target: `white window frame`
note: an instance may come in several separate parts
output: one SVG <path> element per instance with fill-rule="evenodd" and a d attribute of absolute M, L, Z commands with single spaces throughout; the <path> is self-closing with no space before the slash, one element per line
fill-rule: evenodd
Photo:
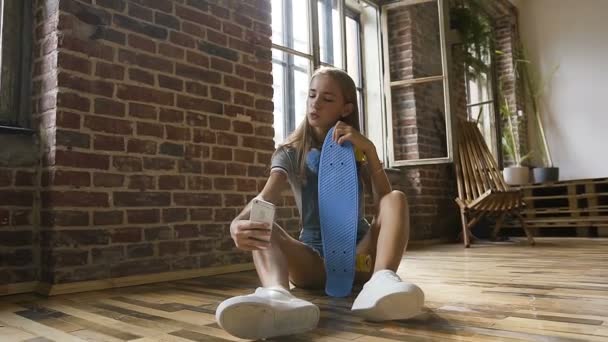
<path fill-rule="evenodd" d="M 403 0 L 382 6 L 382 28 L 384 60 L 384 90 L 386 102 L 385 120 L 387 138 L 386 145 L 387 158 L 389 167 L 424 165 L 449 163 L 453 162 L 453 150 L 451 108 L 451 101 L 449 85 L 449 67 L 450 53 L 448 44 L 446 38 L 446 27 L 449 27 L 447 5 L 447 1 L 443 0 Z M 400 87 L 430 82 L 439 80 L 443 80 L 446 133 L 446 144 L 447 156 L 438 158 L 429 158 L 410 160 L 396 160 L 394 150 L 394 136 L 393 131 L 392 108 L 391 89 L 394 87 Z M 442 66 L 442 75 L 405 80 L 395 81 L 391 82 L 390 73 L 387 16 L 388 11 L 396 8 L 409 6 L 428 2 L 436 2 L 438 6 Z"/>

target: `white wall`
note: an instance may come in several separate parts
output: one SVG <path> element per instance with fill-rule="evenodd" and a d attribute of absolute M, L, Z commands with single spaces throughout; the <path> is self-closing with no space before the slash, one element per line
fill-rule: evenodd
<path fill-rule="evenodd" d="M 559 67 L 552 79 L 544 97 L 545 106 L 543 120 L 554 164 L 560 167 L 560 179 L 599 177 L 608 177 L 608 0 L 511 0 L 519 8 L 520 32 L 530 59 L 540 72 L 545 80 L 549 78 L 555 68 Z M 535 131 L 531 126 L 531 134 Z"/>

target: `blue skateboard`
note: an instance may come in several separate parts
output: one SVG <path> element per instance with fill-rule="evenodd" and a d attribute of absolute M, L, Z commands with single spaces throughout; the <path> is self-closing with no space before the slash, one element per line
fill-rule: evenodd
<path fill-rule="evenodd" d="M 329 296 L 338 297 L 344 297 L 350 295 L 355 275 L 355 263 L 359 200 L 358 178 L 354 151 L 351 142 L 346 142 L 342 145 L 332 141 L 333 127 L 327 134 L 322 148 L 319 167 L 318 180 L 319 211 L 326 272 L 326 292 Z"/>

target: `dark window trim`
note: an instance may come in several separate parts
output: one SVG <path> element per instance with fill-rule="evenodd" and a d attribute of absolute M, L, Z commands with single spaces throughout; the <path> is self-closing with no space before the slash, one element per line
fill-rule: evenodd
<path fill-rule="evenodd" d="M 2 56 L 1 61 L 2 65 L 0 79 L 0 100 L 8 101 L 7 109 L 0 106 L 0 111 L 4 111 L 4 115 L 0 115 L 0 132 L 15 134 L 31 134 L 31 103 L 30 105 L 32 50 L 33 35 L 32 20 L 32 1 L 12 0 L 0 0 L 4 9 L 9 1 L 21 3 L 21 7 L 16 7 L 10 11 L 2 11 L 2 29 L 3 45 L 1 50 Z M 15 34 L 14 30 L 18 30 L 17 36 L 22 39 L 12 39 L 9 45 L 5 45 L 4 37 Z M 16 60 L 17 64 L 13 63 L 15 69 L 9 69 L 6 64 Z M 7 78 L 10 83 L 6 86 L 1 83 Z M 18 89 L 12 95 L 7 89 Z"/>

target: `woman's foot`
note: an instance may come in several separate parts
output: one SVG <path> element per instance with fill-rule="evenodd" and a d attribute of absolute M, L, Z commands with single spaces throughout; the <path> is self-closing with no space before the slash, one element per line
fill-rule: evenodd
<path fill-rule="evenodd" d="M 424 294 L 420 288 L 414 284 L 404 281 L 394 272 L 390 270 L 382 270 L 375 273 L 370 280 L 366 283 L 354 302 L 351 310 L 355 313 L 371 321 L 380 321 L 406 319 L 413 317 L 420 313 L 424 303 Z"/>
<path fill-rule="evenodd" d="M 265 338 L 303 333 L 316 327 L 320 316 L 319 308 L 310 302 L 295 297 L 288 291 L 280 287 L 264 288 L 260 287 L 253 294 L 234 297 L 226 300 L 219 305 L 216 311 L 216 320 L 221 327 L 232 335 L 241 338 L 255 340 Z"/>

